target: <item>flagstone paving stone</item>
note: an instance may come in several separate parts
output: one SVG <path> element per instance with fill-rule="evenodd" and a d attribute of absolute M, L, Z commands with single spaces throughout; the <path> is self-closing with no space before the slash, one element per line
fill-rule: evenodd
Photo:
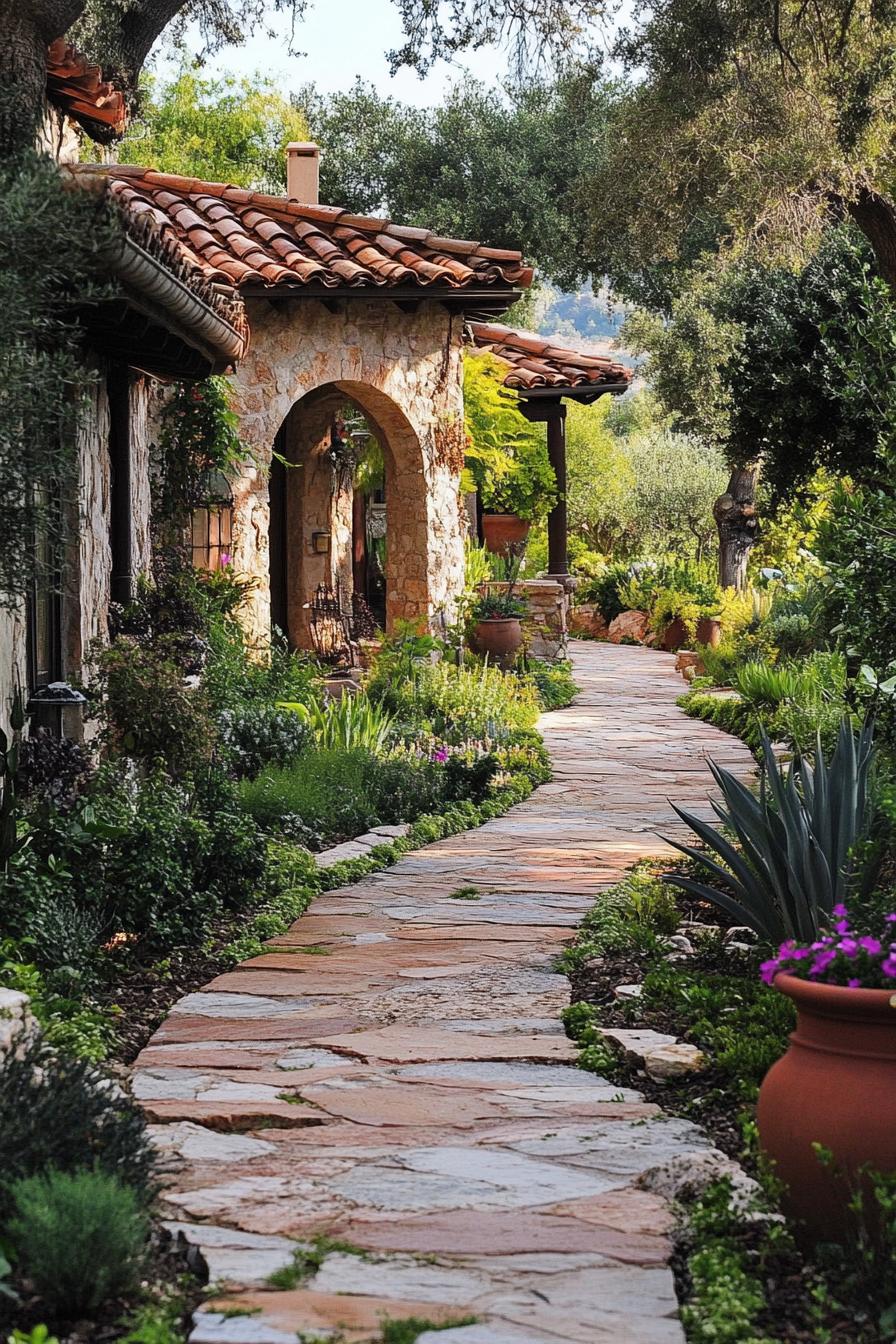
<path fill-rule="evenodd" d="M 682 1344 L 670 1259 L 669 1173 L 724 1160 L 695 1126 L 665 1116 L 636 1092 L 579 1071 L 559 1019 L 569 988 L 553 961 L 597 896 L 640 858 L 673 852 L 663 837 L 683 833 L 669 800 L 708 816 L 709 757 L 748 778 L 753 763 L 747 748 L 709 725 L 688 719 L 674 704 L 683 686 L 672 657 L 636 647 L 579 643 L 572 651 L 581 692 L 572 708 L 545 715 L 541 723 L 555 778 L 504 817 L 411 854 L 353 887 L 328 892 L 264 952 L 177 1004 L 138 1060 L 133 1082 L 170 1175 L 164 1198 L 171 1230 L 199 1251 L 227 1296 L 211 1300 L 197 1315 L 190 1344 L 281 1344 L 305 1336 L 372 1344 L 386 1319 L 418 1316 L 436 1323 L 475 1317 L 476 1322 L 420 1336 L 426 1344 Z M 316 1236 L 336 1239 L 317 1269 L 290 1291 L 269 1286 L 269 1274 L 292 1263 L 294 1244 Z M 391 837 L 388 828 L 348 844 L 364 848 Z M 478 900 L 451 900 L 458 887 L 476 886 Z"/>

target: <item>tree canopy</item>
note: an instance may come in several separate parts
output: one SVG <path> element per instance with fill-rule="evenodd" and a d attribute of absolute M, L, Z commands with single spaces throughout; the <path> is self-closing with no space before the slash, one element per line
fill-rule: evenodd
<path fill-rule="evenodd" d="M 885 284 L 874 274 L 870 248 L 852 227 L 829 229 L 819 249 L 802 268 L 763 265 L 751 258 L 725 267 L 708 266 L 673 303 L 669 322 L 643 311 L 630 317 L 625 327 L 626 339 L 648 353 L 647 373 L 662 404 L 680 429 L 704 436 L 722 448 L 732 465 L 762 459 L 764 476 L 776 500 L 804 487 L 821 467 L 862 481 L 878 472 L 880 439 L 892 417 L 886 352 L 894 325 L 894 303 Z"/>
<path fill-rule="evenodd" d="M 593 178 L 590 212 L 597 240 L 616 230 L 615 266 L 621 283 L 640 289 L 662 261 L 673 271 L 708 246 L 747 246 L 792 262 L 811 253 L 831 216 L 849 214 L 870 241 L 882 276 L 896 285 L 896 212 L 893 207 L 896 112 L 896 5 L 889 0 L 775 0 L 653 0 L 638 8 L 636 23 L 618 38 L 617 53 L 638 76 L 616 110 L 605 170 Z"/>
<path fill-rule="evenodd" d="M 449 235 L 485 239 L 495 246 L 520 247 L 562 288 L 575 288 L 593 272 L 588 221 L 578 204 L 605 154 L 604 138 L 613 87 L 592 68 L 577 66 L 555 79 L 542 78 L 500 89 L 467 79 L 451 89 L 441 105 L 422 110 L 381 95 L 373 86 L 358 82 L 349 91 L 324 97 L 308 86 L 296 96 L 314 137 L 326 149 L 321 162 L 322 198 L 368 213 L 383 211 L 402 221 L 434 228 Z"/>
<path fill-rule="evenodd" d="M 30 142 L 42 105 L 47 45 L 68 34 L 130 95 L 136 95 L 140 73 L 156 41 L 165 33 L 176 41 L 192 22 L 198 26 L 206 52 L 243 41 L 276 14 L 286 12 L 297 26 L 307 12 L 308 0 L 0 0 L 0 29 L 5 34 L 0 61 L 0 154 Z M 392 0 L 400 15 L 405 42 L 389 55 L 394 68 L 410 64 L 422 72 L 441 56 L 450 59 L 462 51 L 491 43 L 511 44 L 522 64 L 546 55 L 561 57 L 586 44 L 590 23 L 604 12 L 605 0 L 511 0 L 498 7 L 489 0 Z"/>
<path fill-rule="evenodd" d="M 118 147 L 120 162 L 150 165 L 160 170 L 217 181 L 224 181 L 275 193 L 283 190 L 285 183 L 285 144 L 307 138 L 308 130 L 304 116 L 268 79 L 208 79 L 185 69 L 169 83 L 147 80 L 141 117 Z"/>

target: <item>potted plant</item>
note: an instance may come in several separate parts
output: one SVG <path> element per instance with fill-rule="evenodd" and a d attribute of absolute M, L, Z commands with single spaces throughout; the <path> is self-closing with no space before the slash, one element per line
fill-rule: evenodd
<path fill-rule="evenodd" d="M 763 979 L 794 1002 L 798 1020 L 785 1055 L 770 1069 L 760 1089 L 757 1117 L 760 1141 L 784 1187 L 785 1204 L 813 1241 L 830 1241 L 848 1232 L 848 1208 L 871 1172 L 889 1173 L 896 1170 L 896 946 L 896 912 L 887 916 L 879 936 L 859 935 L 851 926 L 845 905 L 837 905 L 830 927 L 815 940 L 783 941 L 774 957 L 762 964 Z"/>
<path fill-rule="evenodd" d="M 827 761 L 818 738 L 813 759 L 800 755 L 788 767 L 777 762 L 767 735 L 762 733 L 763 783 L 758 797 L 733 774 L 709 763 L 724 802 L 710 802 L 725 831 L 682 809 L 674 810 L 702 841 L 700 849 L 671 840 L 713 884 L 683 873 L 667 874 L 666 881 L 718 906 L 779 953 L 763 965 L 764 978 L 795 1002 L 798 1021 L 787 1053 L 769 1072 L 760 1093 L 758 1119 L 760 1139 L 786 1189 L 786 1202 L 811 1235 L 831 1240 L 842 1230 L 852 1184 L 862 1181 L 862 1168 L 896 1171 L 896 943 L 896 915 L 888 915 L 883 937 L 858 936 L 850 929 L 845 909 L 846 893 L 857 884 L 857 857 L 875 822 L 869 787 L 874 762 L 873 725 L 869 718 L 858 733 L 843 719 L 834 752 Z M 821 1161 L 821 1150 L 832 1153 L 831 1163 Z"/>
<path fill-rule="evenodd" d="M 506 590 L 481 594 L 473 604 L 471 615 L 473 626 L 472 636 L 474 645 L 478 651 L 503 667 L 510 666 L 522 642 L 522 620 L 527 610 L 526 602 L 514 594 L 511 583 Z"/>
<path fill-rule="evenodd" d="M 483 511 L 483 537 L 490 552 L 505 555 L 509 548 L 525 542 L 532 523 L 547 516 L 557 499 L 556 477 L 550 464 L 543 432 L 520 413 L 515 393 L 503 384 L 507 369 L 489 353 L 464 356 L 464 400 L 467 443 L 463 491 L 477 490 Z"/>

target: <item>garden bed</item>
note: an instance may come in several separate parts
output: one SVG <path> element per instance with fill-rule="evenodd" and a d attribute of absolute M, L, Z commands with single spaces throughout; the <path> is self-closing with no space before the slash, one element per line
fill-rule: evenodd
<path fill-rule="evenodd" d="M 759 1154 L 755 1132 L 755 1100 L 764 1072 L 784 1051 L 793 1020 L 791 1002 L 760 982 L 760 948 L 732 949 L 731 921 L 720 909 L 659 884 L 659 864 L 643 864 L 612 891 L 602 894 L 561 963 L 571 982 L 571 1006 L 566 1015 L 567 1030 L 580 1047 L 580 1065 L 637 1090 L 668 1112 L 698 1123 L 721 1151 L 737 1161 L 761 1186 L 753 1212 L 732 1212 L 727 1182 L 719 1181 L 682 1210 L 674 1269 L 688 1338 L 696 1344 L 809 1344 L 878 1344 L 895 1336 L 879 1330 L 880 1287 L 872 1294 L 868 1277 L 877 1261 L 861 1247 L 858 1229 L 852 1257 L 839 1248 L 820 1248 L 810 1255 L 802 1252 L 792 1227 L 780 1218 L 775 1184 Z M 660 1082 L 608 1046 L 600 1028 L 643 1028 L 670 1034 L 697 1047 L 706 1057 L 705 1068 Z M 642 984 L 641 997 L 622 1002 L 615 997 L 616 986 Z M 684 953 L 668 940 L 686 937 L 694 953 Z"/>

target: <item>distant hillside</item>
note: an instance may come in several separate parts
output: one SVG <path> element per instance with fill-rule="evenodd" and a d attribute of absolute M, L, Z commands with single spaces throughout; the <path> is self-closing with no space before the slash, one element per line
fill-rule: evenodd
<path fill-rule="evenodd" d="M 552 337 L 576 347 L 602 354 L 612 354 L 622 362 L 633 365 L 636 361 L 624 350 L 614 345 L 626 314 L 622 306 L 611 301 L 605 289 L 595 294 L 589 285 L 574 293 L 565 293 L 545 284 L 537 294 L 532 313 L 532 322 L 539 334 Z"/>

